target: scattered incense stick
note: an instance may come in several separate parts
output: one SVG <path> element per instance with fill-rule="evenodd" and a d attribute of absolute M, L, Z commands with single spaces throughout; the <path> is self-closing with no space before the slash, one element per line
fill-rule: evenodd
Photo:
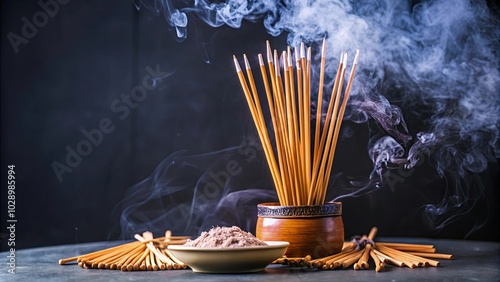
<path fill-rule="evenodd" d="M 188 268 L 186 264 L 176 258 L 167 248 L 168 245 L 181 245 L 185 243 L 189 237 L 187 236 L 171 236 L 171 232 L 167 230 L 165 237 L 153 238 L 152 232 L 145 232 L 141 235 L 137 234 L 134 236 L 138 241 L 131 242 L 94 252 L 59 260 L 61 265 L 76 261 L 81 268 L 90 268 L 118 270 L 127 271 L 148 270 L 183 269 Z"/>
<path fill-rule="evenodd" d="M 315 268 L 321 270 L 327 270 L 351 267 L 356 270 L 369 269 L 371 260 L 373 262 L 375 271 L 379 272 L 385 269 L 387 264 L 403 267 L 415 268 L 431 266 L 438 267 L 441 263 L 433 259 L 451 259 L 454 257 L 450 254 L 446 254 L 436 253 L 436 249 L 433 245 L 429 245 L 383 242 L 377 243 L 373 240 L 378 230 L 375 226 L 370 231 L 369 236 L 365 235 L 350 242 L 345 242 L 343 248 L 340 253 L 335 254 L 325 257 L 311 260 L 309 256 L 305 258 L 291 258 L 283 257 L 274 261 L 273 263 L 294 266 L 303 266 L 304 264 L 309 268 Z M 417 253 L 411 250 L 419 250 Z"/>
<path fill-rule="evenodd" d="M 283 256 L 283 257 L 278 259 L 273 262 L 275 264 L 280 264 L 294 266 L 299 266 L 303 267 L 307 265 L 307 263 L 311 260 L 311 256 L 309 255 L 305 257 L 289 257 Z"/>

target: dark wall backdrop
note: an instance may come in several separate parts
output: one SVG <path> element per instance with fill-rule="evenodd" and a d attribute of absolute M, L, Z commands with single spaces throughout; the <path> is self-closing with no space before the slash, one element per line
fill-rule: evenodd
<path fill-rule="evenodd" d="M 140 11 L 129 1 L 39 1 L 52 3 L 52 15 L 40 15 L 44 10 L 38 1 L 2 1 L 1 8 L 1 222 L 2 250 L 6 249 L 7 229 L 7 166 L 14 163 L 16 176 L 16 248 L 129 238 L 135 232 L 151 230 L 159 234 L 168 228 L 179 234 L 195 235 L 202 230 L 218 224 L 237 224 L 252 231 L 257 203 L 276 199 L 263 153 L 234 69 L 232 55 L 250 54 L 252 63 L 257 67 L 256 54 L 265 52 L 265 39 L 280 51 L 287 46 L 287 31 L 272 37 L 258 18 L 255 22 L 244 21 L 239 29 L 227 26 L 211 27 L 194 14 L 188 14 L 187 38 L 181 41 L 163 16 L 142 5 Z M 368 180 L 366 192 L 357 193 L 347 180 L 366 181 L 374 167 L 368 152 L 373 130 L 381 131 L 373 119 L 363 123 L 345 122 L 333 172 L 335 192 L 330 198 L 349 193 L 355 194 L 343 198 L 346 237 L 367 232 L 371 226 L 378 226 L 382 236 L 417 236 L 487 240 L 499 240 L 498 209 L 498 156 L 492 150 L 485 170 L 467 171 L 458 182 L 448 172 L 440 176 L 433 165 L 425 160 L 409 171 L 401 168 L 390 171 L 392 182 L 376 185 Z M 426 128 L 425 118 L 416 114 L 416 106 L 403 102 L 396 91 L 384 94 L 392 104 L 401 107 L 411 136 Z M 453 199 L 454 192 L 467 198 L 436 218 L 428 213 L 430 203 L 437 206 L 445 199 Z M 493 76 L 493 98 L 484 102 L 498 105 L 498 76 Z M 236 164 L 238 173 L 231 174 L 227 163 Z M 489 47 L 498 61 L 498 45 Z M 493 148 L 498 149 L 498 140 L 489 136 Z M 498 117 L 492 123 L 498 139 Z M 216 190 L 207 190 L 207 183 L 216 183 Z M 491 17 L 498 10 L 489 3 Z M 38 26 L 28 27 L 38 20 Z"/>

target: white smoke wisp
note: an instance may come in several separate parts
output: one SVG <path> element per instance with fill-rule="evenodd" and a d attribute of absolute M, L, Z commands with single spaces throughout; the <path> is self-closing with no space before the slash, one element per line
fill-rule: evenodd
<path fill-rule="evenodd" d="M 266 172 L 266 168 L 257 156 L 258 148 L 253 146 L 248 141 L 239 146 L 205 154 L 189 155 L 184 151 L 175 152 L 163 160 L 156 168 L 149 177 L 129 188 L 125 193 L 125 197 L 116 208 L 121 211 L 120 221 L 122 238 L 127 239 L 140 231 L 150 231 L 161 236 L 167 229 L 176 234 L 183 234 L 191 236 L 198 236 L 201 232 L 218 225 L 229 226 L 236 225 L 248 231 L 254 232 L 257 215 L 257 204 L 264 202 L 277 202 L 276 192 L 271 189 L 258 187 L 265 187 L 266 177 L 262 177 Z"/>
<path fill-rule="evenodd" d="M 352 55 L 357 48 L 361 54 L 358 66 L 358 72 L 344 120 L 359 123 L 375 121 L 382 130 L 373 134 L 368 145 L 368 153 L 373 162 L 374 170 L 367 181 L 353 182 L 362 191 L 371 191 L 370 186 L 382 186 L 390 170 L 397 167 L 414 168 L 422 158 L 426 158 L 438 177 L 446 177 L 450 185 L 443 201 L 425 208 L 429 218 L 439 222 L 437 228 L 451 219 L 445 212 L 450 208 L 459 210 L 456 214 L 466 213 L 474 204 L 484 186 L 469 175 L 483 172 L 492 164 L 496 165 L 500 156 L 500 94 L 499 50 L 500 24 L 497 11 L 484 1 L 452 0 L 408 1 L 367 1 L 325 0 L 299 1 L 250 0 L 206 1 L 136 0 L 137 8 L 145 7 L 165 16 L 168 24 L 175 28 L 180 39 L 186 38 L 190 17 L 196 17 L 213 27 L 225 25 L 238 29 L 244 20 L 253 22 L 262 21 L 271 37 L 286 33 L 288 44 L 293 47 L 302 42 L 317 47 L 323 38 L 327 39 L 328 73 L 334 73 L 339 55 L 343 50 Z M 420 120 L 417 128 L 408 128 L 404 118 Z"/>

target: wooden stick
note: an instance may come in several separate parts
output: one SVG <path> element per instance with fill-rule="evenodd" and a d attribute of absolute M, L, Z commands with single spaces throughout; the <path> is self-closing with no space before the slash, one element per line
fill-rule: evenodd
<path fill-rule="evenodd" d="M 308 181 L 307 177 L 308 173 L 306 166 L 305 133 L 304 109 L 303 84 L 303 76 L 301 64 L 300 53 L 300 49 L 296 47 L 294 52 L 296 65 L 297 99 L 298 105 L 299 133 L 299 147 L 298 151 L 300 156 L 300 172 L 302 181 L 301 184 L 301 196 L 303 199 L 307 199 L 308 185 Z"/>
<path fill-rule="evenodd" d="M 418 261 L 411 260 L 404 256 L 404 253 L 390 248 L 389 247 L 381 246 L 376 245 L 376 248 L 381 252 L 393 258 L 403 262 L 405 265 L 411 268 L 414 268 L 423 263 L 417 260 Z"/>
<path fill-rule="evenodd" d="M 402 261 L 398 260 L 383 253 L 374 248 L 375 249 L 372 249 L 375 254 L 380 257 L 383 258 L 383 262 L 387 262 L 397 266 L 401 267 L 405 265 Z"/>
<path fill-rule="evenodd" d="M 262 142 L 265 153 L 266 158 L 268 162 L 271 172 L 273 180 L 277 189 L 281 189 L 281 185 L 278 179 L 279 172 L 277 171 L 276 162 L 271 146 L 269 138 L 265 135 L 264 131 L 261 126 L 262 122 L 260 120 L 258 111 L 251 95 L 242 71 L 237 60 L 235 56 L 233 56 L 234 62 L 240 82 L 245 94 L 246 99 L 250 109 L 251 114 L 257 129 L 257 131 Z"/>
<path fill-rule="evenodd" d="M 127 260 L 128 260 L 130 255 L 135 249 L 128 251 L 121 256 L 121 258 L 117 258 L 119 259 L 115 262 L 114 262 L 116 265 L 116 269 L 122 270 L 123 268 L 124 267 L 125 267 L 125 271 L 127 266 L 125 264 Z M 142 245 L 144 244 L 141 244 L 138 246 Z"/>
<path fill-rule="evenodd" d="M 315 155 L 319 150 L 319 144 L 321 127 L 322 107 L 323 96 L 324 78 L 325 67 L 326 55 L 326 38 L 323 38 L 321 53 L 320 73 L 319 82 L 316 115 L 315 135 L 314 140 L 314 149 Z"/>
<path fill-rule="evenodd" d="M 139 266 L 140 270 L 147 270 L 147 258 L 149 258 L 150 249 L 148 248 L 147 247 L 143 254 L 140 260 L 139 259 L 140 264 Z"/>
<path fill-rule="evenodd" d="M 167 254 L 165 251 L 167 249 L 164 249 L 160 250 L 166 257 L 168 259 L 165 263 L 167 267 L 167 269 L 173 269 L 176 264 Z"/>
<path fill-rule="evenodd" d="M 143 244 L 144 248 L 139 249 L 135 250 L 129 255 L 127 260 L 124 263 L 124 267 L 126 264 L 126 270 L 128 271 L 137 270 L 135 269 L 134 268 L 134 262 L 138 260 L 143 253 L 146 248 Z"/>
<path fill-rule="evenodd" d="M 363 252 L 363 250 L 358 250 L 360 251 L 355 252 L 351 255 L 345 258 L 345 259 L 341 264 L 343 268 L 346 268 L 352 265 L 362 256 Z"/>
<path fill-rule="evenodd" d="M 432 262 L 434 263 L 429 263 L 430 260 L 417 256 L 412 255 L 408 253 L 392 249 L 391 252 L 392 252 L 402 257 L 404 257 L 412 261 L 416 262 L 418 266 L 426 266 L 430 264 L 436 264 L 433 262 L 437 262 L 437 265 L 433 265 L 436 266 L 440 264 L 436 261 Z"/>
<path fill-rule="evenodd" d="M 132 261 L 134 261 L 139 255 L 140 257 L 141 252 L 140 250 L 136 250 L 136 251 L 131 252 L 128 254 L 126 256 L 127 259 L 123 263 L 121 268 L 119 268 L 123 271 L 130 271 L 134 270 L 134 266 L 132 265 Z"/>
<path fill-rule="evenodd" d="M 316 191 L 320 189 L 324 189 L 324 179 L 325 175 L 328 170 L 327 167 L 334 155 L 335 151 L 330 144 L 336 142 L 335 138 L 336 138 L 335 134 L 337 123 L 332 121 L 329 126 L 325 148 L 319 169 L 316 174 L 316 178 L 313 178 L 313 182 L 311 184 L 312 190 L 316 195 Z M 342 69 L 339 81 L 339 84 L 336 95 L 336 104 L 333 110 L 333 116 L 336 122 L 338 120 L 337 111 L 343 83 L 345 71 L 345 53 L 343 57 L 343 62 Z"/>
<path fill-rule="evenodd" d="M 368 240 L 372 240 L 373 241 L 378 231 L 378 228 L 376 227 L 372 227 L 370 231 L 368 236 Z"/>
<path fill-rule="evenodd" d="M 260 125 L 261 130 L 260 130 L 265 140 L 264 141 L 267 147 L 266 153 L 270 155 L 269 159 L 273 162 L 269 165 L 273 166 L 270 171 L 273 173 L 273 177 L 276 181 L 275 185 L 277 190 L 283 190 L 282 183 L 278 180 L 280 179 L 279 172 L 276 162 L 271 143 L 266 126 L 258 95 L 250 65 L 245 54 L 244 58 L 248 80 L 251 86 L 252 92 L 253 102 L 256 110 L 258 121 Z M 278 192 L 278 194 L 284 194 L 279 192 Z"/>
<path fill-rule="evenodd" d="M 152 270 L 151 259 L 151 253 L 149 253 L 149 254 L 146 258 L 146 269 L 148 270 Z M 149 251 L 149 248 L 148 249 Z"/>
<path fill-rule="evenodd" d="M 161 261 L 161 259 L 157 256 L 155 256 L 157 265 L 158 265 L 159 269 L 160 270 L 164 270 L 166 267 L 165 263 Z"/>
<path fill-rule="evenodd" d="M 101 261 L 98 266 L 98 268 L 103 268 L 108 269 L 106 268 L 111 268 L 111 265 L 115 262 L 119 260 L 123 255 L 123 253 L 116 253 L 115 255 L 107 258 L 101 258 L 100 257 Z"/>
<path fill-rule="evenodd" d="M 425 266 L 429 265 L 434 266 L 436 267 L 440 265 L 439 261 L 437 261 L 429 259 L 424 258 L 400 251 L 392 249 L 388 247 L 383 247 L 387 252 L 391 252 L 401 257 L 404 257 L 412 261 L 418 262 L 417 266 L 418 265 L 421 266 Z"/>
<path fill-rule="evenodd" d="M 411 268 L 413 268 L 424 265 L 422 261 L 413 259 L 408 257 L 404 255 L 404 253 L 397 251 L 393 249 L 387 249 L 387 247 L 383 248 L 378 246 L 378 250 L 387 255 L 401 261 L 407 266 Z"/>
<path fill-rule="evenodd" d="M 288 78 L 289 78 L 287 65 L 286 52 L 282 54 L 284 82 L 279 70 L 276 73 L 276 77 L 278 88 L 278 97 L 282 97 L 283 109 L 284 114 L 282 123 L 283 125 L 283 136 L 284 144 L 286 160 L 286 184 L 288 195 L 287 194 L 288 205 L 296 205 L 294 197 L 295 177 L 296 176 L 294 168 L 295 164 L 294 158 L 295 154 L 294 150 L 292 128 L 293 123 L 292 118 L 293 116 L 291 106 L 291 99 L 289 91 L 289 83 Z M 275 49 L 275 61 L 278 61 L 278 54 Z"/>
<path fill-rule="evenodd" d="M 291 54 L 291 49 L 288 45 L 287 52 L 287 61 L 289 80 L 290 97 L 290 101 L 292 112 L 292 134 L 294 157 L 294 175 L 296 183 L 296 187 L 295 188 L 296 192 L 297 204 L 302 205 L 306 204 L 302 196 L 302 174 L 300 168 L 300 159 L 301 155 L 300 153 L 299 135 L 297 107 L 297 101 L 299 97 L 295 98 L 295 90 L 294 79 L 293 66 Z"/>
<path fill-rule="evenodd" d="M 120 261 L 123 256 L 124 255 L 118 256 L 118 255 L 113 259 L 111 259 L 105 263 L 105 267 L 103 268 L 108 269 L 108 268 L 112 270 L 113 270 L 117 269 L 117 265 Z"/>
<path fill-rule="evenodd" d="M 286 51 L 282 52 L 283 71 L 285 95 L 286 119 L 288 138 L 289 153 L 289 157 L 288 164 L 289 162 L 290 182 L 289 180 L 291 186 L 289 188 L 291 192 L 291 203 L 295 206 L 300 205 L 297 197 L 299 193 L 298 192 L 297 174 L 294 168 L 296 167 L 295 148 L 296 148 L 294 130 L 294 122 L 295 110 L 292 105 L 293 96 L 291 92 L 290 79 L 288 63 L 288 57 Z"/>
<path fill-rule="evenodd" d="M 146 246 L 150 249 L 153 254 L 154 255 L 158 257 L 162 262 L 169 263 L 170 259 L 167 257 L 160 251 L 150 242 L 151 243 L 146 244 Z M 140 241 L 145 240 L 140 235 L 136 234 L 133 236 Z M 158 266 L 151 258 L 151 264 L 153 269 L 156 270 L 155 267 L 158 268 Z"/>
<path fill-rule="evenodd" d="M 322 149 L 320 149 L 320 141 L 321 123 L 322 111 L 324 76 L 324 68 L 326 53 L 326 42 L 324 38 L 323 40 L 321 58 L 320 79 L 318 93 L 317 107 L 316 120 L 316 124 L 314 142 L 313 166 L 316 170 L 318 160 L 321 153 Z M 321 190 L 317 188 L 318 184 L 313 191 L 316 191 L 310 195 L 308 201 L 311 205 L 314 201 L 316 205 L 324 202 L 320 198 Z M 323 128 L 323 132 L 327 130 L 327 128 Z"/>
<path fill-rule="evenodd" d="M 353 249 L 353 250 L 342 252 L 336 257 L 332 258 L 325 263 L 325 264 L 328 268 L 332 269 L 336 268 L 341 265 L 341 262 L 348 257 L 360 251 L 357 249 Z"/>
<path fill-rule="evenodd" d="M 377 243 L 377 244 L 393 248 L 394 249 L 402 251 L 412 251 L 419 252 L 434 253 L 436 250 L 433 245 L 422 245 L 416 244 L 398 243 L 378 242 Z"/>
<path fill-rule="evenodd" d="M 283 187 L 292 187 L 291 178 L 292 180 L 292 169 L 290 160 L 293 153 L 291 150 L 289 137 L 287 131 L 288 128 L 287 123 L 287 115 L 286 106 L 285 91 L 283 87 L 283 82 L 281 76 L 281 72 L 279 66 L 279 59 L 277 50 L 274 50 L 274 57 L 275 65 L 274 78 L 276 87 L 274 95 L 276 102 L 277 110 L 279 115 L 280 125 L 280 130 L 279 132 L 283 150 L 283 162 L 281 167 L 281 171 L 283 182 Z M 290 205 L 292 195 L 290 195 L 289 190 L 285 188 L 284 191 L 285 201 L 285 205 Z"/>
<path fill-rule="evenodd" d="M 187 266 L 185 263 L 176 258 L 170 250 L 166 249 L 165 250 L 165 251 L 171 259 L 181 267 L 184 268 L 188 267 Z"/>
<path fill-rule="evenodd" d="M 354 266 L 354 269 L 367 269 L 369 266 L 368 259 L 369 261 L 369 255 L 371 251 L 372 247 L 371 243 L 369 242 L 368 242 L 365 247 L 362 255 L 358 261 Z M 370 231 L 370 232 L 367 238 L 369 241 L 373 242 L 374 237 L 375 237 L 378 230 L 375 226 Z"/>
<path fill-rule="evenodd" d="M 90 257 L 86 257 L 81 260 L 87 262 L 91 264 L 95 262 L 99 263 L 99 261 L 105 260 L 109 258 L 113 258 L 116 256 L 123 256 L 123 255 L 140 246 L 141 244 L 137 245 L 135 246 L 137 247 L 130 247 L 132 248 L 127 247 L 122 249 L 117 249 L 108 253 L 103 253 L 100 255 L 94 255 Z"/>
<path fill-rule="evenodd" d="M 156 263 L 155 252 L 150 252 L 150 258 L 151 268 L 153 271 L 157 271 L 158 269 L 158 265 Z"/>
<path fill-rule="evenodd" d="M 370 255 L 374 261 L 375 265 L 375 268 L 376 272 L 381 272 L 379 271 L 383 270 L 384 266 L 379 258 L 375 253 L 373 249 L 371 249 L 369 253 L 370 253 Z"/>
<path fill-rule="evenodd" d="M 130 263 L 133 264 L 134 270 L 139 270 L 140 266 L 144 260 L 147 255 L 148 255 L 150 251 L 149 249 L 145 247 L 141 255 L 137 257 L 138 258 L 134 260 Z"/>
<path fill-rule="evenodd" d="M 308 264 L 309 267 L 315 267 L 319 269 L 321 269 L 323 265 L 327 264 L 328 262 L 344 256 L 350 252 L 341 251 L 341 252 L 336 254 L 330 255 L 326 257 L 314 259 L 309 261 Z"/>
<path fill-rule="evenodd" d="M 101 263 L 107 261 L 107 259 L 112 258 L 111 262 L 112 261 L 115 261 L 115 258 L 126 256 L 144 247 L 144 245 L 140 243 L 135 246 L 136 247 L 130 248 L 125 248 L 122 250 L 117 250 L 114 252 L 97 257 L 95 257 L 91 260 L 84 261 L 86 262 L 86 263 L 91 265 L 92 268 L 103 268 L 105 267 L 105 263 Z"/>
<path fill-rule="evenodd" d="M 276 260 L 272 263 L 287 265 L 296 266 L 306 266 L 311 259 L 311 257 L 312 256 L 308 255 L 304 257 L 289 257 L 283 256 L 283 257 Z"/>
<path fill-rule="evenodd" d="M 330 153 L 328 160 L 326 169 L 324 173 L 325 177 L 323 181 L 323 192 L 320 197 L 323 199 L 326 192 L 326 188 L 330 179 L 330 174 L 335 156 L 335 152 L 337 147 L 337 143 L 342 122 L 346 105 L 349 98 L 350 85 L 348 84 L 342 100 L 342 104 L 339 109 L 338 114 L 335 112 L 335 123 L 332 141 L 331 142 L 331 147 L 328 149 Z M 339 87 L 339 91 L 342 90 L 343 80 L 347 62 L 347 55 L 348 54 L 344 53 L 344 64 L 341 76 L 341 79 Z M 351 72 L 351 76 L 354 77 L 354 73 L 355 67 L 357 63 L 357 54 L 354 60 L 353 69 Z M 337 95 L 342 95 L 338 91 Z M 348 81 L 352 82 L 351 77 Z"/>
<path fill-rule="evenodd" d="M 357 244 L 351 241 L 349 242 L 344 242 L 342 249 L 342 251 L 349 250 L 353 249 L 353 248 L 357 247 Z"/>
<path fill-rule="evenodd" d="M 275 134 L 276 146 L 276 151 L 278 155 L 278 160 L 281 167 L 283 162 L 282 149 L 280 139 L 279 129 L 277 120 L 277 116 L 275 110 L 274 102 L 272 97 L 271 90 L 267 77 L 267 74 L 263 58 L 261 54 L 258 55 L 259 60 L 260 68 L 265 89 L 268 104 L 271 117 L 271 119 Z M 276 188 L 279 200 L 284 198 L 283 189 L 281 178 L 279 178 L 278 181 L 280 184 L 280 186 Z"/>
<path fill-rule="evenodd" d="M 333 260 L 338 258 L 343 257 L 347 254 L 351 253 L 354 250 L 345 250 L 343 249 L 342 251 L 336 254 L 333 254 L 322 258 L 318 258 L 310 260 L 308 264 L 311 267 L 320 267 L 324 264 L 329 261 L 333 261 Z"/>
<path fill-rule="evenodd" d="M 343 62 L 343 52 L 340 58 L 336 76 L 330 97 L 330 100 L 326 114 L 325 122 L 319 143 L 318 152 L 315 151 L 313 163 L 313 178 L 314 180 L 319 172 L 319 166 L 321 159 L 321 152 L 324 152 L 325 148 L 325 144 L 328 131 L 329 132 L 328 128 L 330 128 L 330 124 L 333 118 L 333 122 L 335 121 L 336 117 L 332 117 L 332 112 L 334 108 L 333 106 L 338 107 L 339 99 L 336 99 L 337 95 L 336 95 L 339 84 L 338 85 L 339 81 L 342 70 Z"/>
<path fill-rule="evenodd" d="M 297 185 L 296 189 L 297 193 L 297 197 L 299 200 L 299 205 L 305 205 L 306 191 L 303 189 L 307 186 L 304 185 L 305 175 L 303 169 L 303 155 L 301 152 L 301 144 L 300 131 L 302 130 L 300 127 L 300 120 L 302 119 L 300 115 L 301 110 L 297 108 L 301 106 L 302 97 L 300 95 L 296 95 L 296 91 L 298 91 L 299 87 L 302 87 L 297 84 L 297 89 L 295 86 L 295 82 L 296 82 L 294 74 L 292 55 L 292 51 L 290 46 L 287 47 L 287 63 L 289 71 L 288 73 L 289 75 L 291 99 L 291 104 L 293 111 L 293 128 L 294 148 L 295 162 L 296 160 L 295 168 L 295 172 L 297 181 Z M 299 79 L 297 76 L 297 81 Z"/>
<path fill-rule="evenodd" d="M 348 81 L 348 83 L 344 95 L 343 99 L 336 122 L 334 135 L 332 145 L 331 152 L 335 152 L 337 144 L 339 134 L 345 111 L 346 106 L 349 99 L 351 89 L 353 80 L 357 66 L 359 54 L 359 50 L 356 50 L 356 52 L 354 60 Z M 327 168 L 325 175 L 326 177 L 325 182 L 326 186 L 330 177 L 332 165 L 333 165 L 334 155 L 331 155 Z M 347 55 L 343 58 L 346 59 Z M 326 191 L 323 192 L 326 193 Z"/>
<path fill-rule="evenodd" d="M 61 265 L 74 261 L 78 261 L 78 259 L 86 258 L 96 257 L 102 254 L 105 254 L 118 249 L 131 245 L 137 245 L 138 241 L 135 241 L 120 245 L 119 245 L 105 249 L 89 253 L 76 256 L 62 259 L 59 260 L 59 264 Z"/>
<path fill-rule="evenodd" d="M 304 128 L 304 146 L 305 156 L 306 178 L 306 182 L 309 186 L 311 182 L 311 166 L 312 168 L 311 159 L 311 150 L 310 131 L 311 133 L 310 125 L 311 121 L 310 120 L 311 113 L 310 106 L 311 102 L 310 101 L 311 97 L 310 92 L 310 65 L 306 59 L 305 48 L 303 42 L 300 45 L 300 54 L 303 76 L 302 74 L 303 82 L 302 84 L 303 88 L 303 98 L 304 114 L 303 118 L 305 127 Z M 308 190 L 309 195 L 311 192 L 311 188 L 307 187 L 309 191 Z"/>
<path fill-rule="evenodd" d="M 435 253 L 417 252 L 408 252 L 408 254 L 409 254 L 425 258 L 429 258 L 444 259 L 452 259 L 454 255 L 450 254 Z"/>
<path fill-rule="evenodd" d="M 280 98 L 281 98 L 278 94 L 278 88 L 276 78 L 276 69 L 273 63 L 273 57 L 271 49 L 268 41 L 266 41 L 267 47 L 267 56 L 269 71 L 269 75 L 271 80 L 272 86 L 272 93 L 274 93 L 273 99 L 274 99 L 273 103 L 274 107 L 269 109 L 276 113 L 277 126 L 275 126 L 275 133 L 276 143 L 279 144 L 284 143 L 283 141 L 279 141 L 278 137 L 280 137 L 283 135 L 282 131 L 285 127 L 282 123 L 284 119 L 283 106 Z M 283 167 L 283 164 L 280 164 L 280 167 Z M 271 102 L 269 105 L 271 106 Z M 278 64 L 278 62 L 275 63 Z"/>
<path fill-rule="evenodd" d="M 346 67 L 346 54 L 342 53 L 332 95 L 327 112 L 327 120 L 322 128 L 323 110 L 323 99 L 326 57 L 326 37 L 322 41 L 320 75 L 318 89 L 315 128 L 314 136 L 311 135 L 311 47 L 305 48 L 303 43 L 295 51 L 297 74 L 295 81 L 292 59 L 292 52 L 290 46 L 281 55 L 283 71 L 280 67 L 277 49 L 272 53 L 269 42 L 266 43 L 268 62 L 269 80 L 261 53 L 259 56 L 259 62 L 274 130 L 275 149 L 271 142 L 260 103 L 255 83 L 248 58 L 243 54 L 246 68 L 246 79 L 235 56 L 233 56 L 237 74 L 264 149 L 281 205 L 318 205 L 324 203 L 328 186 L 333 160 L 341 123 L 351 88 L 358 58 L 358 50 L 348 81 L 346 90 L 341 101 L 342 89 Z"/>

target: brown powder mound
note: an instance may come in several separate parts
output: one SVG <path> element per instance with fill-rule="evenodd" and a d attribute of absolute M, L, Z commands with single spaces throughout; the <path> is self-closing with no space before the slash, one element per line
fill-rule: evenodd
<path fill-rule="evenodd" d="M 213 228 L 207 232 L 207 231 L 202 232 L 200 236 L 194 240 L 188 240 L 183 246 L 191 247 L 208 248 L 235 248 L 240 247 L 263 246 L 268 246 L 265 242 L 258 239 L 250 233 L 242 230 L 236 226 L 230 227 L 217 227 Z"/>

